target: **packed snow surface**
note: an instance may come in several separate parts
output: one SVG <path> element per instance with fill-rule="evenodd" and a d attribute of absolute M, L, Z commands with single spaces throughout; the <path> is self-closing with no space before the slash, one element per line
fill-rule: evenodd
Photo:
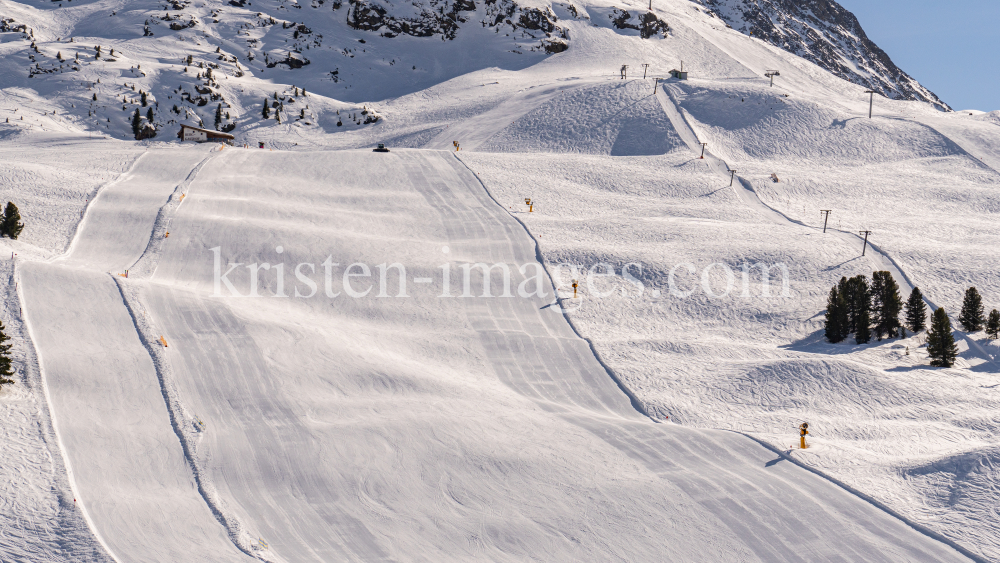
<path fill-rule="evenodd" d="M 611 24 L 619 9 L 644 12 L 646 4 L 525 4 L 518 9 L 551 9 L 570 49 L 546 55 L 539 30 L 478 25 L 497 6 L 478 5 L 454 38 L 381 35 L 346 26 L 330 3 L 178 3 L 182 9 L 102 3 L 35 6 L 0 0 L 0 17 L 33 30 L 0 32 L 0 195 L 18 205 L 26 228 L 17 241 L 4 238 L 6 289 L 0 315 L 12 340 L 18 382 L 0 390 L 0 559 L 19 561 L 527 561 L 1000 561 L 1000 348 L 983 333 L 955 332 L 962 353 L 954 369 L 930 368 L 922 333 L 863 345 L 826 343 L 821 329 L 828 290 L 842 277 L 888 269 L 906 294 L 915 286 L 955 319 L 966 287 L 977 286 L 989 310 L 1000 305 L 996 265 L 1000 130 L 996 112 L 942 113 L 929 104 L 876 99 L 871 120 L 867 93 L 809 62 L 737 32 L 691 1 L 671 0 L 655 11 L 671 28 L 648 38 Z M 178 122 L 208 125 L 222 103 L 237 146 L 182 144 L 173 139 Z M 129 120 L 151 107 L 160 133 L 153 141 L 131 142 Z M 295 16 L 310 9 L 331 12 L 300 30 Z M 264 64 L 264 50 L 274 60 L 305 54 L 311 65 Z M 798 449 L 797 426 L 811 423 L 810 449 Z M 683 61 L 691 80 L 662 80 Z M 261 117 L 264 97 L 282 119 Z M 371 153 L 375 141 L 389 143 L 390 154 Z M 773 88 L 762 74 L 780 68 Z M 873 231 L 862 258 L 862 230 Z M 825 234 L 820 209 L 832 210 Z"/>

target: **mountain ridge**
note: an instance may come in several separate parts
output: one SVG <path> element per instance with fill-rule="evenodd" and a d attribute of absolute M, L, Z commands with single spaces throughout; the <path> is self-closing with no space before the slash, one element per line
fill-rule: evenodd
<path fill-rule="evenodd" d="M 841 78 L 864 86 L 892 99 L 924 101 L 945 110 L 951 110 L 950 106 L 893 63 L 890 57 L 868 37 L 854 14 L 833 0 L 692 0 L 704 6 L 734 29 L 767 42 L 812 62 Z"/>

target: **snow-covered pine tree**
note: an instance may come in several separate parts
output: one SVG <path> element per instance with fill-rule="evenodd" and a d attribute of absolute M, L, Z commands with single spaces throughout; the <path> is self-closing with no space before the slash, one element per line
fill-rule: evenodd
<path fill-rule="evenodd" d="M 933 366 L 944 367 L 948 368 L 953 366 L 958 352 L 949 318 L 943 308 L 939 308 L 933 313 L 930 330 L 927 335 L 927 350 Z"/>
<path fill-rule="evenodd" d="M 151 124 L 152 124 L 154 119 L 154 115 L 153 108 L 149 106 L 146 116 L 147 121 Z"/>
<path fill-rule="evenodd" d="M 269 102 L 267 98 L 265 98 L 265 101 L 263 106 L 262 115 L 263 119 L 269 119 L 270 115 L 270 111 Z"/>
<path fill-rule="evenodd" d="M 989 315 L 986 324 L 986 332 L 988 337 L 992 339 L 997 339 L 1000 335 L 1000 311 L 993 309 Z"/>
<path fill-rule="evenodd" d="M 94 93 L 92 99 L 93 101 L 97 101 L 97 95 L 98 94 Z"/>
<path fill-rule="evenodd" d="M 848 336 L 847 325 L 847 305 L 843 298 L 838 291 L 837 285 L 831 289 L 828 299 L 826 318 L 825 337 L 832 343 L 837 343 L 842 341 Z"/>
<path fill-rule="evenodd" d="M 219 130 L 222 122 L 222 104 L 220 103 L 217 107 L 215 114 L 215 118 L 214 123 L 216 130 Z"/>
<path fill-rule="evenodd" d="M 925 329 L 927 320 L 926 309 L 922 294 L 918 288 L 914 287 L 906 303 L 906 323 L 908 328 L 915 333 L 919 332 Z"/>
<path fill-rule="evenodd" d="M 982 329 L 985 321 L 985 313 L 982 298 L 975 287 L 971 287 L 966 291 L 959 319 L 960 324 L 966 332 L 974 332 Z"/>
<path fill-rule="evenodd" d="M 20 222 L 21 218 L 17 206 L 12 202 L 8 202 L 4 210 L 2 221 L 0 221 L 0 236 L 5 236 L 13 239 L 17 239 L 24 227 L 24 224 Z"/>
<path fill-rule="evenodd" d="M 0 320 L 0 386 L 7 384 L 13 384 L 14 380 L 10 379 L 14 374 L 12 367 L 12 362 L 10 354 L 11 345 L 6 343 L 10 339 L 5 333 L 6 328 Z"/>
<path fill-rule="evenodd" d="M 143 91 L 140 90 L 140 95 L 141 103 L 142 107 L 147 107 L 148 105 L 148 101 L 147 94 Z"/>

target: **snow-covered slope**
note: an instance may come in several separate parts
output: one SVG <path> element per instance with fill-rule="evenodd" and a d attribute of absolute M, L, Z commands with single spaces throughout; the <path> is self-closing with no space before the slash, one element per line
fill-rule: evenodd
<path fill-rule="evenodd" d="M 798 561 L 806 552 L 822 559 L 874 555 L 873 561 L 963 561 L 963 555 L 740 435 L 653 422 L 638 411 L 552 303 L 553 288 L 536 260 L 535 243 L 456 158 L 444 152 L 421 151 L 374 155 L 369 151 L 316 154 L 231 149 L 221 154 L 153 150 L 142 157 L 130 175 L 97 197 L 66 259 L 23 265 L 19 278 L 63 453 L 72 469 L 74 495 L 103 546 L 119 560 L 175 561 L 192 553 L 216 561 L 258 559 L 270 561 L 383 560 L 577 560 L 585 558 Z M 458 276 L 463 263 L 526 264 L 529 278 L 514 270 L 510 287 L 539 284 L 541 296 L 442 299 L 441 261 Z M 370 264 L 392 259 L 406 264 L 408 282 L 405 291 L 392 270 L 387 282 L 340 276 L 351 262 Z M 216 290 L 215 251 L 223 263 L 269 260 L 257 279 L 244 267 L 226 278 L 242 297 Z M 327 289 L 325 274 L 305 268 L 292 284 L 292 264 L 342 263 Z M 165 181 L 156 195 L 140 182 L 150 172 Z M 284 163 L 297 168 L 295 179 L 276 171 Z M 169 194 L 161 209 L 141 202 Z M 375 291 L 354 300 L 347 295 L 371 285 Z M 130 269 L 129 279 L 101 272 Z M 490 279 L 495 289 L 504 281 L 498 270 Z M 183 187 L 169 193 L 170 178 Z M 253 290 L 271 298 L 246 298 Z"/>
<path fill-rule="evenodd" d="M 1000 305 L 994 258 L 1000 131 L 995 113 L 948 113 L 936 103 L 877 97 L 870 121 L 866 85 L 846 80 L 827 64 L 731 28 L 702 5 L 683 0 L 661 2 L 650 19 L 644 2 L 345 3 L 99 1 L 26 4 L 0 0 L 0 195 L 18 204 L 27 227 L 18 241 L 0 240 L 11 256 L 3 319 L 15 341 L 19 383 L 3 389 L 3 443 L 2 553 L 23 560 L 584 560 L 998 560 L 997 346 L 981 334 L 958 334 L 963 353 L 955 369 L 928 368 L 922 336 L 861 346 L 824 344 L 820 325 L 828 288 L 842 276 L 885 270 L 955 314 L 965 287 L 976 284 L 990 308 Z M 452 293 L 460 293 L 462 265 L 507 263 L 515 289 L 538 263 L 546 266 L 561 294 L 523 297 L 440 297 L 441 264 L 450 265 Z M 221 106 L 219 127 L 266 151 L 181 145 L 173 138 L 178 122 L 214 124 Z M 871 73 L 890 97 L 905 98 L 906 81 L 872 62 Z M 130 122 L 137 109 L 161 128 L 155 139 L 133 143 Z M 399 298 L 394 268 L 380 297 L 378 264 L 405 266 L 408 298 Z M 371 294 L 348 298 L 342 271 L 357 261 L 371 273 L 348 281 Z M 590 282 L 560 264 L 598 265 L 618 275 Z M 743 264 L 774 265 L 769 295 L 755 269 L 743 290 Z M 813 449 L 789 449 L 803 419 L 813 424 Z M 657 81 L 683 63 L 691 81 Z M 216 281 L 214 247 L 220 267 L 242 297 Z M 804 19 L 814 31 L 829 29 L 787 6 L 767 4 Z M 829 233 L 822 234 L 818 209 L 833 209 Z M 386 156 L 369 152 L 381 140 L 394 150 Z M 874 231 L 861 259 L 861 229 Z M 779 263 L 788 268 L 788 294 L 783 294 Z M 835 56 L 860 53 L 847 40 Z M 772 88 L 763 74 L 780 69 Z"/>

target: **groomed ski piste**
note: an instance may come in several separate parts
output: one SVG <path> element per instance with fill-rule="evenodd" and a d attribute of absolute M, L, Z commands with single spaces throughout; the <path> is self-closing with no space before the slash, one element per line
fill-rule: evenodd
<path fill-rule="evenodd" d="M 862 345 L 827 343 L 821 330 L 827 292 L 841 277 L 888 269 L 906 294 L 914 285 L 955 319 L 966 287 L 977 286 L 989 309 L 1000 306 L 995 250 L 1000 242 L 1000 116 L 973 111 L 943 113 L 924 103 L 876 99 L 873 119 L 864 90 L 794 56 L 731 30 L 689 1 L 673 0 L 658 8 L 671 33 L 645 40 L 604 24 L 610 6 L 575 3 L 577 17 L 564 19 L 572 48 L 504 69 L 485 65 L 472 37 L 455 40 L 471 52 L 440 72 L 440 81 L 411 90 L 396 83 L 380 101 L 376 79 L 358 88 L 383 118 L 377 124 L 337 131 L 334 111 L 362 105 L 279 69 L 227 80 L 246 93 L 245 108 L 272 91 L 307 85 L 315 120 L 280 124 L 249 118 L 236 131 L 238 146 L 171 142 L 173 127 L 152 141 L 123 141 L 88 130 L 80 108 L 27 82 L 0 92 L 31 124 L 0 122 L 0 199 L 18 202 L 26 227 L 19 240 L 2 239 L 7 284 L 0 314 L 14 345 L 19 382 L 0 391 L 0 559 L 7 561 L 1000 561 L 1000 369 L 995 341 L 957 331 L 961 357 L 952 369 L 930 368 L 921 334 Z M 157 53 L 124 36 L 114 42 L 121 62 L 140 62 L 152 91 L 192 44 Z M 372 50 L 389 49 L 389 40 L 351 30 Z M 58 34 L 35 42 L 47 50 L 75 24 L 59 20 Z M 808 420 L 811 448 L 799 450 L 796 427 Z M 683 61 L 689 81 L 661 79 Z M 116 9 L 101 2 L 72 7 L 79 12 Z M 863 258 L 860 230 L 874 231 Z M 641 63 L 651 63 L 648 78 L 634 76 Z M 387 142 L 390 154 L 372 153 L 375 142 Z M 832 209 L 826 234 L 819 209 Z M 763 73 L 781 69 L 772 88 Z"/>

